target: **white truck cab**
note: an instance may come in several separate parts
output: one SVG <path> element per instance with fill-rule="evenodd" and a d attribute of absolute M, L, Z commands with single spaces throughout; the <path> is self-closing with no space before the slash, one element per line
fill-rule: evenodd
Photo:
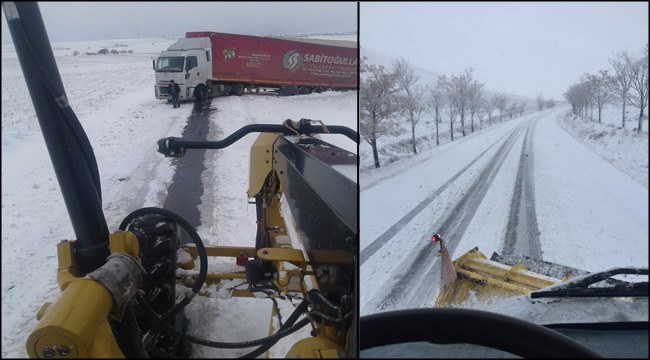
<path fill-rule="evenodd" d="M 188 100 L 192 99 L 199 100 L 206 97 L 208 89 L 206 85 L 208 79 L 212 78 L 211 51 L 211 43 L 210 38 L 203 37 L 201 38 L 185 38 L 181 39 L 169 46 L 167 50 L 162 52 L 157 59 L 153 60 L 153 67 L 155 71 L 155 94 L 157 99 L 171 99 L 168 86 L 172 79 L 180 86 L 180 100 Z"/>

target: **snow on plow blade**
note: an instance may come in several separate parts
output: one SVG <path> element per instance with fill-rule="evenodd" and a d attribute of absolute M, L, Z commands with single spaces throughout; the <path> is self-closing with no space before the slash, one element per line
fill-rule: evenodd
<path fill-rule="evenodd" d="M 444 307 L 461 304 L 471 295 L 482 301 L 492 297 L 509 297 L 526 294 L 557 283 L 565 281 L 575 276 L 586 274 L 586 271 L 523 256 L 505 256 L 494 253 L 490 260 L 475 247 L 452 262 L 457 275 L 457 280 L 441 286 L 436 302 L 436 307 Z"/>

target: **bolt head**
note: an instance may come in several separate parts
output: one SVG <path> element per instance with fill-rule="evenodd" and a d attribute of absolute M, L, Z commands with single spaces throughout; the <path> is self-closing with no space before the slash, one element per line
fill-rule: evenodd
<path fill-rule="evenodd" d="M 42 352 L 43 357 L 48 358 L 50 358 L 54 356 L 54 350 L 51 348 L 44 348 Z"/>
<path fill-rule="evenodd" d="M 65 346 L 62 346 L 58 347 L 57 351 L 60 356 L 67 356 L 69 353 L 69 348 Z"/>

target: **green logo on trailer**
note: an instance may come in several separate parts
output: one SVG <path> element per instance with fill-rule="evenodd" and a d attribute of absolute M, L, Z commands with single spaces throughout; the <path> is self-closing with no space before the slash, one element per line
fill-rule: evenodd
<path fill-rule="evenodd" d="M 223 53 L 224 59 L 233 59 L 235 56 L 235 49 L 233 48 L 227 48 L 223 50 Z"/>

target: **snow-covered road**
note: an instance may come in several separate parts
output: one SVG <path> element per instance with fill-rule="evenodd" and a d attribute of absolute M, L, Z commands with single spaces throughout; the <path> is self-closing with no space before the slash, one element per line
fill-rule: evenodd
<path fill-rule="evenodd" d="M 647 266 L 648 250 L 638 244 L 648 239 L 648 191 L 559 128 L 556 122 L 567 110 L 560 109 L 530 114 L 443 146 L 433 154 L 424 154 L 414 166 L 363 189 L 360 195 L 361 238 L 360 269 L 361 315 L 392 309 L 432 306 L 437 289 L 440 265 L 430 238 L 433 233 L 440 233 L 447 242 L 447 246 L 454 259 L 476 246 L 489 257 L 492 253 L 527 255 L 592 271 L 619 265 Z"/>

